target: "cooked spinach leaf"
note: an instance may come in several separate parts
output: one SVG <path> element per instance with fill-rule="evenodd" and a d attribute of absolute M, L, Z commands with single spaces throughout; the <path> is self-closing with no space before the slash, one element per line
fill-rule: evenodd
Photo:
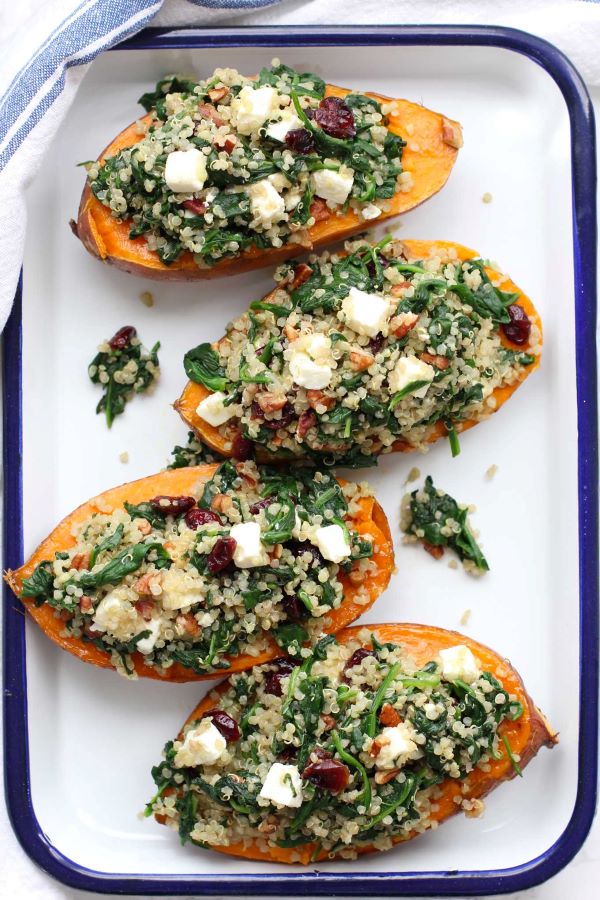
<path fill-rule="evenodd" d="M 461 560 L 470 560 L 480 571 L 487 571 L 489 566 L 467 523 L 468 510 L 461 506 L 449 495 L 435 488 L 431 477 L 427 476 L 424 487 L 411 493 L 410 507 L 410 519 L 405 528 L 406 533 L 415 535 L 420 540 L 434 547 L 442 547 L 447 546 L 456 552 Z"/>
<path fill-rule="evenodd" d="M 90 556 L 89 567 L 90 571 L 94 566 L 97 559 L 100 554 L 109 550 L 116 549 L 122 541 L 124 530 L 124 525 L 120 524 L 108 537 L 94 547 Z"/>
<path fill-rule="evenodd" d="M 156 343 L 148 353 L 137 337 L 135 329 L 126 327 L 116 334 L 108 344 L 108 349 L 98 352 L 88 367 L 88 374 L 92 382 L 101 386 L 104 392 L 96 408 L 97 415 L 104 411 L 107 425 L 111 427 L 116 416 L 122 414 L 128 401 L 134 393 L 144 393 L 159 375 L 158 351 L 160 347 L 160 342 Z M 113 348 L 111 344 L 125 330 L 132 332 L 125 343 Z"/>
<path fill-rule="evenodd" d="M 227 391 L 228 382 L 223 369 L 220 364 L 218 355 L 209 342 L 205 342 L 190 350 L 184 355 L 184 367 L 187 377 L 192 381 L 202 385 L 211 391 Z"/>

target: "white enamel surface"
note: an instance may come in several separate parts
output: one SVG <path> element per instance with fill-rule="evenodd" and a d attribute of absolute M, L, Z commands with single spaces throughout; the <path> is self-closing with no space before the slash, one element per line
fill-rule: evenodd
<path fill-rule="evenodd" d="M 561 744 L 551 753 L 544 749 L 519 780 L 503 786 L 487 800 L 484 819 L 455 818 L 438 831 L 388 853 L 325 866 L 329 871 L 384 872 L 500 868 L 522 864 L 548 849 L 566 827 L 574 805 L 577 771 L 577 628 L 578 624 L 575 375 L 568 122 L 564 103 L 550 78 L 532 63 L 506 50 L 419 48 L 257 50 L 110 53 L 94 63 L 29 195 L 29 229 L 24 274 L 24 463 L 25 549 L 28 554 L 64 514 L 98 491 L 162 468 L 173 445 L 185 441 L 185 430 L 170 407 L 184 383 L 181 356 L 191 345 L 219 337 L 224 323 L 272 287 L 269 270 L 196 285 L 156 285 L 104 267 L 87 255 L 68 231 L 67 220 L 75 214 L 84 178 L 76 163 L 94 157 L 110 138 L 140 113 L 134 100 L 160 76 L 173 71 L 208 73 L 217 65 L 234 65 L 246 72 L 256 71 L 274 56 L 339 83 L 417 100 L 463 122 L 465 146 L 445 191 L 396 223 L 401 237 L 456 239 L 498 260 L 535 300 L 546 324 L 543 364 L 499 414 L 462 437 L 460 458 L 452 461 L 447 443 L 438 444 L 425 456 L 392 456 L 364 474 L 377 488 L 397 542 L 397 576 L 363 621 L 421 621 L 458 629 L 465 609 L 473 610 L 464 632 L 504 652 L 521 672 L 533 696 L 560 732 Z M 32 798 L 41 827 L 58 850 L 79 864 L 107 872 L 225 874 L 292 871 L 180 847 L 176 834 L 136 815 L 153 792 L 149 770 L 206 688 L 199 684 L 167 685 L 146 680 L 133 683 L 86 665 L 54 647 L 32 623 L 26 623 Z M 432 559 L 419 548 L 400 546 L 398 524 L 404 480 L 414 465 L 462 501 L 476 503 L 475 521 L 492 571 L 479 581 Z M 109 431 L 93 411 L 100 393 L 87 379 L 86 368 L 97 344 L 124 324 L 136 324 L 147 347 L 160 338 L 163 375 L 154 396 L 136 398 Z M 156 305 L 148 310 L 138 299 L 143 290 L 151 290 Z M 483 475 L 494 462 L 500 468 L 491 482 Z M 123 450 L 129 451 L 129 465 L 118 462 Z M 492 204 L 481 203 L 484 191 L 493 194 Z"/>

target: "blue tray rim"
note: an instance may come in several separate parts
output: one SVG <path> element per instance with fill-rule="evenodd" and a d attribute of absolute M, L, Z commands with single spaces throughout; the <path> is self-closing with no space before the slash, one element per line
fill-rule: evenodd
<path fill-rule="evenodd" d="M 524 890 L 547 880 L 567 865 L 585 841 L 594 816 L 597 795 L 599 618 L 598 569 L 598 423 L 596 345 L 596 164 L 594 113 L 585 85 L 568 58 L 553 45 L 531 34 L 495 26 L 381 26 L 279 26 L 236 29 L 148 28 L 112 49 L 150 49 L 246 46 L 300 46 L 455 45 L 501 47 L 528 57 L 541 66 L 558 85 L 567 105 L 571 128 L 577 374 L 580 627 L 580 663 L 578 783 L 574 812 L 561 837 L 541 855 L 520 866 L 500 870 L 381 873 L 340 873 L 318 872 L 229 876 L 225 882 L 222 875 L 157 875 L 105 873 L 84 868 L 58 851 L 41 829 L 32 804 L 28 752 L 25 626 L 23 608 L 4 584 L 4 748 L 6 804 L 13 829 L 27 856 L 61 883 L 79 889 L 103 893 L 155 895 L 277 895 L 284 893 L 355 896 L 477 896 Z M 23 560 L 22 509 L 22 277 L 3 337 L 3 373 L 4 557 L 6 567 L 17 568 Z"/>

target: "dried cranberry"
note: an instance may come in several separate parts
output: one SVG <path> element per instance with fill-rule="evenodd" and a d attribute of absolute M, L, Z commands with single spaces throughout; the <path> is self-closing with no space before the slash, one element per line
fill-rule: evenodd
<path fill-rule="evenodd" d="M 237 543 L 235 539 L 231 537 L 219 537 L 215 543 L 207 558 L 207 569 L 212 575 L 220 572 L 229 565 L 232 560 Z"/>
<path fill-rule="evenodd" d="M 281 659 L 274 662 L 277 667 L 275 671 L 270 672 L 266 675 L 264 687 L 265 692 L 274 696 L 281 697 L 283 692 L 281 682 L 283 678 L 287 677 L 296 666 L 296 663 L 287 659 Z"/>
<path fill-rule="evenodd" d="M 286 548 L 296 557 L 300 556 L 307 552 L 311 554 L 315 563 L 322 567 L 326 565 L 326 562 L 319 549 L 310 543 L 305 541 L 302 542 L 295 540 L 286 543 Z"/>
<path fill-rule="evenodd" d="M 261 510 L 266 508 L 274 502 L 272 497 L 268 497 L 260 500 L 253 504 L 250 508 L 250 512 L 253 514 L 257 514 Z"/>
<path fill-rule="evenodd" d="M 292 621 L 299 621 L 305 617 L 307 610 L 300 600 L 295 597 L 289 596 L 285 596 L 281 602 L 283 608 L 288 619 Z"/>
<path fill-rule="evenodd" d="M 315 221 L 315 223 L 321 221 L 328 219 L 331 215 L 330 211 L 325 200 L 317 197 L 312 201 L 309 211 L 311 216 Z"/>
<path fill-rule="evenodd" d="M 264 418 L 264 414 L 257 402 L 253 402 L 252 407 L 252 417 L 264 420 L 263 421 L 263 426 L 271 430 L 277 430 L 288 425 L 295 415 L 293 407 L 288 403 L 282 408 L 280 418 L 271 420 L 267 420 Z"/>
<path fill-rule="evenodd" d="M 504 333 L 507 338 L 514 343 L 520 345 L 527 343 L 530 336 L 531 326 L 531 322 L 523 308 L 517 304 L 512 304 L 506 308 L 511 320 L 510 322 L 501 326 Z"/>
<path fill-rule="evenodd" d="M 302 439 L 311 428 L 317 424 L 317 418 L 315 412 L 312 410 L 307 410 L 302 413 L 299 418 L 296 432 L 299 439 Z"/>
<path fill-rule="evenodd" d="M 367 270 L 370 276 L 373 278 L 376 276 L 377 270 L 374 260 L 370 259 L 367 264 Z M 381 254 L 382 253 L 377 253 L 376 256 L 379 262 L 384 269 L 388 263 L 388 259 Z"/>
<path fill-rule="evenodd" d="M 141 616 L 145 621 L 150 621 L 152 618 L 152 614 L 155 608 L 155 604 L 152 600 L 140 599 L 134 605 L 135 609 Z"/>
<path fill-rule="evenodd" d="M 309 764 L 303 771 L 303 777 L 313 783 L 316 787 L 334 794 L 339 793 L 346 788 L 349 782 L 350 774 L 348 767 L 342 762 L 338 760 L 325 758 Z"/>
<path fill-rule="evenodd" d="M 337 97 L 326 97 L 320 102 L 319 107 L 315 112 L 314 119 L 328 135 L 338 138 L 349 138 L 356 136 L 356 129 L 354 117 L 352 111 L 342 99 Z"/>
<path fill-rule="evenodd" d="M 228 743 L 237 741 L 240 737 L 240 730 L 236 721 L 224 711 L 217 709 L 211 709 L 203 717 L 211 719 L 213 723 Z"/>
<path fill-rule="evenodd" d="M 163 516 L 180 516 L 195 506 L 196 502 L 194 498 L 190 496 L 170 496 L 161 495 L 151 498 L 149 502 L 155 512 Z"/>
<path fill-rule="evenodd" d="M 319 746 L 317 746 L 311 751 L 310 755 L 311 759 L 319 760 L 332 759 L 332 753 Z"/>
<path fill-rule="evenodd" d="M 126 348 L 137 333 L 135 327 L 131 326 L 124 326 L 116 332 L 114 336 L 108 341 L 109 346 L 114 350 L 121 350 Z"/>
<path fill-rule="evenodd" d="M 185 209 L 190 211 L 199 216 L 204 214 L 206 210 L 206 205 L 203 201 L 196 199 L 190 199 L 183 202 L 182 205 Z"/>
<path fill-rule="evenodd" d="M 287 761 L 291 760 L 295 757 L 297 752 L 297 748 L 293 745 L 289 744 L 282 747 L 278 754 L 278 758 Z"/>
<path fill-rule="evenodd" d="M 188 527 L 193 530 L 197 530 L 201 526 L 213 522 L 221 523 L 221 520 L 217 514 L 210 510 L 201 509 L 196 506 L 185 513 L 185 521 Z"/>
<path fill-rule="evenodd" d="M 371 353 L 376 354 L 380 351 L 383 345 L 384 341 L 384 336 L 380 333 L 369 340 L 367 347 Z"/>
<path fill-rule="evenodd" d="M 367 650 L 364 648 L 358 648 L 349 659 L 344 668 L 344 672 L 345 674 L 348 670 L 357 666 L 361 663 L 363 659 L 369 656 L 373 656 L 372 651 Z M 343 680 L 345 681 L 348 679 L 344 676 Z"/>
<path fill-rule="evenodd" d="M 285 143 L 289 149 L 302 154 L 307 154 L 315 151 L 315 143 L 313 135 L 307 129 L 301 128 L 289 130 L 285 137 Z"/>
<path fill-rule="evenodd" d="M 232 442 L 232 454 L 234 459 L 244 461 L 252 458 L 254 446 L 252 441 L 245 437 L 242 433 L 238 432 L 235 436 Z"/>

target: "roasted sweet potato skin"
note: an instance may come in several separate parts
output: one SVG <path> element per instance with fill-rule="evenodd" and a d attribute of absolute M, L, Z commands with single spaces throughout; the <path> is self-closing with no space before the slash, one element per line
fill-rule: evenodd
<path fill-rule="evenodd" d="M 427 625 L 403 623 L 367 626 L 380 642 L 400 643 L 419 666 L 431 660 L 441 649 L 464 643 L 475 655 L 484 670 L 490 671 L 523 705 L 523 714 L 515 721 L 506 720 L 500 724 L 499 733 L 507 738 L 513 752 L 520 755 L 519 765 L 522 770 L 543 746 L 552 747 L 558 742 L 558 737 L 526 691 L 521 677 L 507 660 L 487 647 L 462 634 Z M 501 759 L 491 761 L 488 773 L 478 768 L 464 781 L 447 779 L 438 786 L 442 794 L 436 801 L 437 809 L 431 815 L 440 824 L 461 810 L 455 799 L 481 799 L 501 783 L 513 778 L 516 774 L 508 757 L 505 753 Z M 269 846 L 268 853 L 263 852 L 254 844 L 247 846 L 240 844 L 211 848 L 227 855 L 265 862 L 291 863 L 298 861 L 303 865 L 328 859 L 325 853 L 315 855 L 316 844 L 302 845 L 292 849 Z M 218 695 L 226 691 L 228 684 L 226 680 L 203 698 L 187 719 L 184 725 L 199 719 L 207 711 L 218 703 Z M 355 626 L 344 629 L 337 634 L 337 640 L 342 643 L 355 639 L 366 626 Z M 359 855 L 378 851 L 374 846 L 357 847 Z M 394 838 L 394 843 L 404 842 L 402 838 Z M 418 836 L 414 831 L 409 839 Z M 469 790 L 462 791 L 466 783 Z"/>
<path fill-rule="evenodd" d="M 137 504 L 159 495 L 175 496 L 188 495 L 198 483 L 210 479 L 218 467 L 214 465 L 200 466 L 170 470 L 111 489 L 83 504 L 63 520 L 39 546 L 27 562 L 16 571 L 8 571 L 4 577 L 16 596 L 20 598 L 27 611 L 49 637 L 61 647 L 84 661 L 103 668 L 113 668 L 109 654 L 92 644 L 64 634 L 64 622 L 55 616 L 55 610 L 46 604 L 37 608 L 33 600 L 21 597 L 23 580 L 29 577 L 40 562 L 54 557 L 55 552 L 68 549 L 74 545 L 73 527 L 98 512 L 110 512 L 127 501 Z M 386 516 L 378 503 L 372 497 L 361 500 L 361 513 L 353 519 L 353 527 L 362 534 L 371 534 L 378 548 L 373 557 L 377 568 L 368 581 L 369 602 L 365 605 L 354 602 L 359 588 L 346 576 L 340 578 L 344 585 L 344 601 L 323 620 L 324 631 L 334 633 L 350 624 L 367 610 L 388 585 L 394 566 L 393 542 Z M 183 682 L 215 678 L 219 673 L 196 674 L 176 662 L 163 673 L 145 665 L 143 654 L 135 652 L 131 657 L 137 676 L 172 682 Z M 243 654 L 230 658 L 230 667 L 227 671 L 232 673 L 283 655 L 274 639 L 268 650 L 258 656 Z"/>
<path fill-rule="evenodd" d="M 196 410 L 199 404 L 210 392 L 202 385 L 189 381 L 174 406 L 184 421 L 199 437 L 209 447 L 224 456 L 231 456 L 231 441 L 235 432 L 235 425 L 231 424 L 231 435 L 224 438 L 218 429 L 210 425 L 197 415 Z M 428 258 L 433 252 L 454 250 L 461 261 L 480 257 L 479 253 L 472 249 L 456 243 L 444 241 L 403 240 L 403 244 L 413 259 Z M 519 303 L 542 335 L 542 325 L 540 317 L 531 300 L 511 279 L 488 268 L 489 277 L 500 279 L 500 288 L 505 291 L 519 294 Z M 539 354 L 534 363 L 524 369 L 520 376 L 510 385 L 498 387 L 493 393 L 496 403 L 494 412 L 498 411 L 512 395 L 522 382 L 540 365 Z M 432 443 L 448 435 L 444 426 L 440 421 L 429 437 L 427 442 Z M 406 440 L 398 440 L 393 446 L 394 452 L 410 452 L 416 448 Z M 478 424 L 477 418 L 455 423 L 456 432 L 463 432 Z M 524 349 L 510 342 L 501 331 L 501 340 L 507 348 L 515 350 Z M 263 453 L 259 446 L 256 453 L 264 459 L 268 459 L 268 454 Z"/>
<path fill-rule="evenodd" d="M 307 245 L 293 244 L 265 250 L 251 248 L 235 258 L 222 260 L 209 268 L 199 268 L 188 251 L 167 267 L 141 237 L 129 240 L 129 223 L 114 218 L 110 210 L 97 200 L 87 184 L 81 198 L 75 232 L 88 251 L 99 259 L 129 273 L 156 280 L 173 281 L 203 280 L 228 275 L 233 275 L 272 265 L 301 254 L 310 248 L 316 249 L 333 242 L 345 239 L 365 229 L 365 223 L 352 211 L 339 216 L 331 215 L 315 224 L 307 233 Z M 382 221 L 414 208 L 439 191 L 447 180 L 457 157 L 460 141 L 454 138 L 462 133 L 459 124 L 416 103 L 401 99 L 393 101 L 384 96 L 367 93 L 382 103 L 395 102 L 395 107 L 389 118 L 389 129 L 408 141 L 403 153 L 403 168 L 412 174 L 412 188 L 405 192 L 397 192 L 389 202 L 391 207 L 375 221 Z M 121 149 L 132 146 L 142 139 L 137 123 L 132 123 L 109 144 L 100 156 L 100 160 L 114 155 Z M 328 85 L 325 96 L 345 96 L 350 90 Z M 152 122 L 151 114 L 139 120 L 145 124 Z"/>

